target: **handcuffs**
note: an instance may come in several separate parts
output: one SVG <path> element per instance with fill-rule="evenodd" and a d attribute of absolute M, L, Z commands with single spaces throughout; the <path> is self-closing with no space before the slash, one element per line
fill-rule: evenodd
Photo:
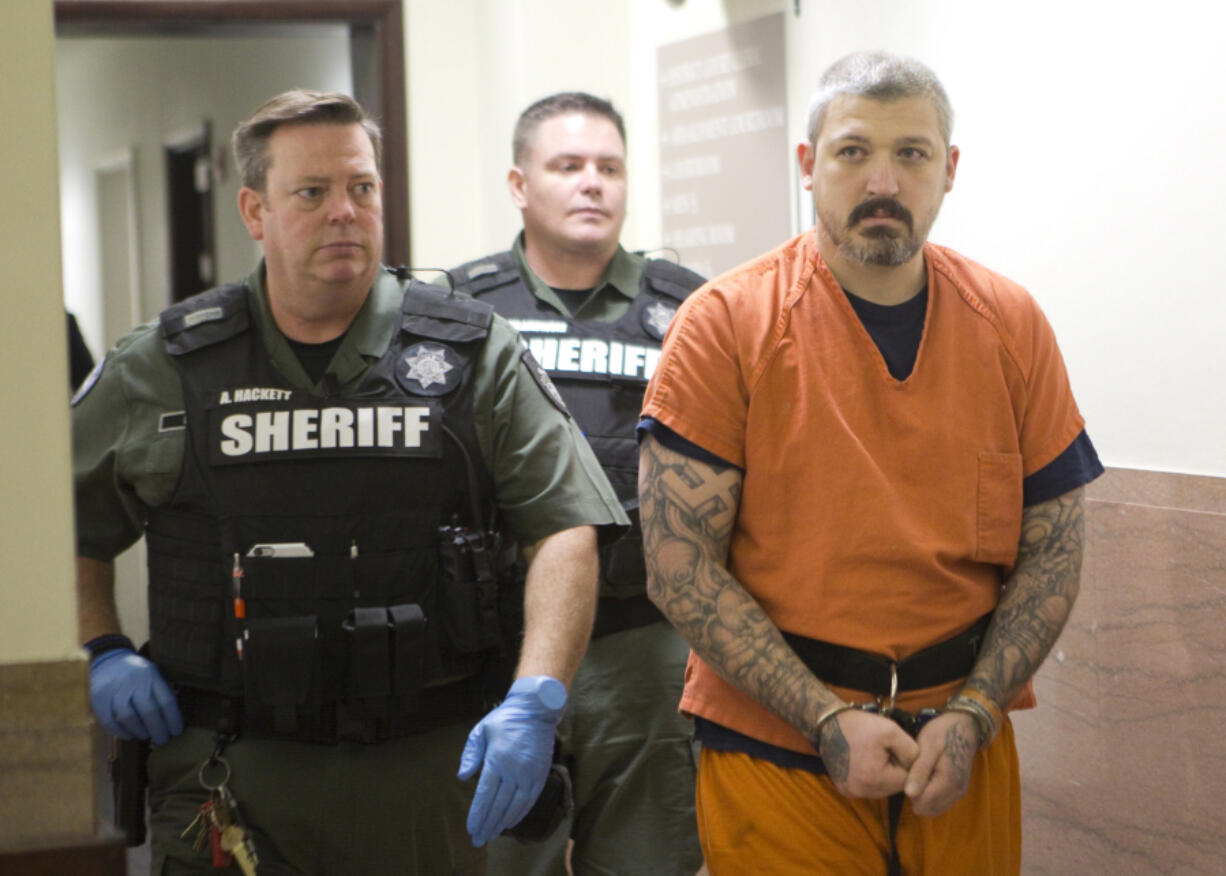
<path fill-rule="evenodd" d="M 1000 725 L 999 708 L 986 697 L 976 691 L 969 692 L 965 689 L 953 695 L 942 710 L 927 706 L 914 713 L 908 712 L 895 706 L 898 689 L 897 663 L 891 662 L 890 692 L 887 700 L 883 703 L 881 697 L 870 703 L 851 703 L 839 702 L 827 708 L 818 716 L 814 735 L 815 749 L 820 748 L 822 730 L 827 721 L 846 711 L 857 710 L 880 715 L 891 720 L 914 739 L 931 720 L 946 712 L 959 712 L 971 715 L 975 719 L 979 732 L 979 743 L 980 749 L 993 738 Z"/>

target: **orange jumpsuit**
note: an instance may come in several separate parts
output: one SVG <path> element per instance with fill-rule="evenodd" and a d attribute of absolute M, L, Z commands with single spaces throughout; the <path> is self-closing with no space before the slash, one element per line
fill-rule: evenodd
<path fill-rule="evenodd" d="M 929 243 L 924 249 L 929 292 L 923 337 L 911 375 L 895 379 L 818 252 L 811 231 L 718 278 L 690 296 L 674 319 L 642 413 L 744 471 L 739 512 L 730 543 L 728 566 L 780 629 L 900 659 L 961 632 L 994 607 L 1020 538 L 1023 479 L 1055 459 L 1084 428 L 1052 331 L 1033 299 L 1020 286 L 951 251 Z M 885 843 L 884 805 L 842 799 L 828 780 L 733 753 L 703 751 L 698 794 L 705 849 L 715 873 L 774 872 L 757 857 L 727 858 L 725 850 L 753 846 L 734 812 L 772 816 L 791 811 L 824 837 L 823 848 L 847 848 L 841 865 L 795 872 L 860 872 L 854 866 L 880 867 L 880 856 L 866 845 Z M 897 840 L 905 872 L 959 872 L 946 866 L 916 870 L 918 860 L 930 861 L 946 832 L 968 844 L 1002 845 L 977 827 L 985 812 L 1013 838 L 989 868 L 975 862 L 966 873 L 1016 873 L 1020 847 L 1016 756 L 1008 729 L 977 758 L 972 789 L 952 811 L 935 819 L 919 819 L 905 806 Z M 681 708 L 771 745 L 813 754 L 806 737 L 691 656 Z M 943 704 L 960 682 L 901 696 L 899 705 L 910 710 Z M 764 847 L 781 854 L 794 845 L 798 861 L 813 850 L 814 837 L 798 833 L 794 844 L 773 836 Z M 860 839 L 836 827 L 835 809 L 865 824 Z M 788 807 L 790 782 L 816 786 L 795 792 L 818 809 Z M 1034 705 L 1029 687 L 1013 706 Z M 845 699 L 864 700 L 863 693 L 835 689 Z M 732 788 L 747 811 L 726 798 Z M 809 800 L 821 788 L 824 802 Z"/>

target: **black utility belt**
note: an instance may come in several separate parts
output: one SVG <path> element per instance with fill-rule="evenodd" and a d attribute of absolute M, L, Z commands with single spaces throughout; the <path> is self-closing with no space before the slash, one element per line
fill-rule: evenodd
<path fill-rule="evenodd" d="M 971 673 L 992 616 L 990 611 L 960 634 L 924 649 L 896 662 L 878 654 L 785 632 L 784 638 L 807 667 L 825 684 L 863 692 L 884 700 L 892 701 L 894 694 L 934 687 L 965 678 Z"/>
<path fill-rule="evenodd" d="M 248 709 L 245 699 L 189 687 L 175 688 L 185 724 L 217 730 L 223 728 L 240 736 L 332 745 L 342 742 L 372 744 L 415 735 L 463 721 L 474 720 L 484 714 L 487 705 L 479 679 L 473 677 L 421 689 L 414 702 L 403 704 L 406 708 L 397 708 L 394 699 L 373 714 L 369 703 L 338 702 L 297 707 L 295 727 L 289 731 L 280 729 L 274 715 L 259 708 Z"/>

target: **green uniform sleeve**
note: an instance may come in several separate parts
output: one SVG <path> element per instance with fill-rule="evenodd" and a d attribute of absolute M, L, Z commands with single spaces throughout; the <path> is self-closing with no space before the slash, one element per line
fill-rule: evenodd
<path fill-rule="evenodd" d="M 500 317 L 495 317 L 482 357 L 476 366 L 474 403 L 477 431 L 483 454 L 494 481 L 497 502 L 515 537 L 528 545 L 561 530 L 583 525 L 597 525 L 601 544 L 623 535 L 629 522 L 586 440 L 570 416 L 557 407 L 521 358 L 524 350 L 516 332 Z"/>
<path fill-rule="evenodd" d="M 97 378 L 74 399 L 72 411 L 73 462 L 78 555 L 101 560 L 110 560 L 141 537 L 147 507 L 164 503 L 172 493 L 182 465 L 185 431 L 182 426 L 182 395 L 176 370 L 165 352 L 155 324 L 144 324 L 119 341 L 105 358 Z"/>

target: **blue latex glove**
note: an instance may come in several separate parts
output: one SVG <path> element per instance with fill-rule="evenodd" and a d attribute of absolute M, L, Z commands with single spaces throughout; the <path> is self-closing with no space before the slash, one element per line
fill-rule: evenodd
<path fill-rule="evenodd" d="M 555 731 L 567 699 L 565 687 L 557 680 L 547 675 L 516 679 L 503 703 L 485 716 L 470 733 L 462 757 L 458 777 L 462 780 L 471 779 L 480 769 L 480 777 L 467 820 L 467 829 L 476 847 L 480 847 L 523 819 L 542 792 L 552 761 Z"/>
<path fill-rule="evenodd" d="M 91 661 L 89 687 L 92 708 L 99 721 L 108 731 L 121 739 L 150 739 L 159 746 L 183 730 L 182 718 L 174 695 L 154 664 L 129 649 L 113 649 L 100 654 Z"/>

